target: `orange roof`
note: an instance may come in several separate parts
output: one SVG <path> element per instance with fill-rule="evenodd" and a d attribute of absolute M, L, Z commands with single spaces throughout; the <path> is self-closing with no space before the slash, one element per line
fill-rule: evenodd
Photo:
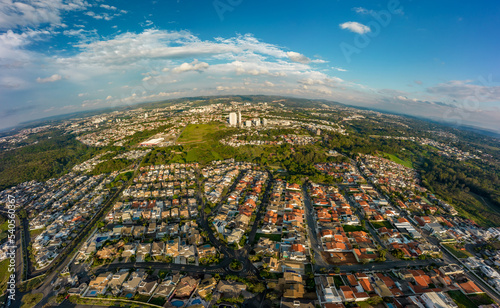
<path fill-rule="evenodd" d="M 402 296 L 404 295 L 402 291 L 398 288 L 397 287 L 390 289 L 390 290 L 394 296 L 399 297 L 397 296 Z"/>
<path fill-rule="evenodd" d="M 425 280 L 422 276 L 414 276 L 415 283 L 421 287 L 423 288 L 427 288 L 428 286 L 427 282 Z"/>
<path fill-rule="evenodd" d="M 361 287 L 362 285 L 363 290 L 365 290 L 367 292 L 372 292 L 373 290 L 373 286 L 372 288 L 370 281 L 369 283 L 369 279 L 361 279 L 359 280 Z"/>
<path fill-rule="evenodd" d="M 354 275 L 350 274 L 346 276 L 348 277 L 347 278 L 351 286 L 357 286 L 358 284 L 358 283 Z"/>
<path fill-rule="evenodd" d="M 327 249 L 340 249 L 345 250 L 347 249 L 346 244 L 339 242 L 326 242 L 325 246 L 326 244 Z"/>
<path fill-rule="evenodd" d="M 342 289 L 343 294 L 346 299 L 354 299 L 354 293 L 350 287 L 348 286 L 340 286 L 341 291 Z"/>
<path fill-rule="evenodd" d="M 466 294 L 480 293 L 484 293 L 474 282 L 469 280 L 470 281 L 460 284 L 459 285 Z"/>
<path fill-rule="evenodd" d="M 292 244 L 291 249 L 292 251 L 305 252 L 305 249 L 303 245 L 299 244 Z"/>
<path fill-rule="evenodd" d="M 354 294 L 357 299 L 368 298 L 370 297 L 367 293 L 363 292 L 358 292 L 360 293 L 356 293 Z"/>

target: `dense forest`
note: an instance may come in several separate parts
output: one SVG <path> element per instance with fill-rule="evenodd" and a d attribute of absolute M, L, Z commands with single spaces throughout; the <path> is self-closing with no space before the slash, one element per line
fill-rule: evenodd
<path fill-rule="evenodd" d="M 53 131 L 40 135 L 37 144 L 31 145 L 13 150 L 0 152 L 0 189 L 4 189 L 25 181 L 34 180 L 41 181 L 61 175 L 67 172 L 76 164 L 91 158 L 98 150 L 95 148 L 89 147 L 76 140 L 73 135 L 65 135 L 60 131 Z"/>

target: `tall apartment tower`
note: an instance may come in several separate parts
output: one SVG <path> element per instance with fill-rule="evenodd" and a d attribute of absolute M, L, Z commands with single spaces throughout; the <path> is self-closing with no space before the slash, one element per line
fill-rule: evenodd
<path fill-rule="evenodd" d="M 233 126 L 236 126 L 238 123 L 238 118 L 236 113 L 235 112 L 231 112 L 229 115 L 229 124 Z"/>
<path fill-rule="evenodd" d="M 238 121 L 237 121 L 240 126 L 242 125 L 241 115 L 241 111 L 238 110 Z"/>

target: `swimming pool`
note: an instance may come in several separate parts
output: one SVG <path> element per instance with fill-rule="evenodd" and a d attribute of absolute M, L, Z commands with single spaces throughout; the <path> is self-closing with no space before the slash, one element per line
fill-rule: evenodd
<path fill-rule="evenodd" d="M 96 242 L 99 243 L 99 242 L 107 240 L 109 238 L 106 236 L 102 237 L 100 237 L 96 238 Z"/>
<path fill-rule="evenodd" d="M 175 300 L 170 303 L 176 307 L 182 307 L 184 304 L 184 302 L 179 300 Z"/>
<path fill-rule="evenodd" d="M 193 305 L 197 304 L 201 304 L 201 300 L 198 298 L 197 298 L 193 300 L 191 304 Z"/>

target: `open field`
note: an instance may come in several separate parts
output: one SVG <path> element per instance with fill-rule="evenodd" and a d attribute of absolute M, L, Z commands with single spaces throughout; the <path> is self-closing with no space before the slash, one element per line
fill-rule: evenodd
<path fill-rule="evenodd" d="M 481 305 L 485 305 L 493 303 L 493 301 L 488 295 L 484 294 L 480 294 L 468 296 L 464 294 L 460 291 L 456 290 L 457 291 L 451 291 L 447 292 L 450 296 L 455 302 L 458 306 L 460 308 L 473 308 L 477 307 Z"/>
<path fill-rule="evenodd" d="M 357 260 L 352 252 L 322 252 L 323 259 L 330 264 L 339 265 L 349 265 L 358 264 Z"/>
<path fill-rule="evenodd" d="M 460 258 L 467 258 L 472 256 L 470 253 L 465 250 L 459 250 L 455 248 L 452 244 L 443 244 L 455 257 Z"/>
<path fill-rule="evenodd" d="M 184 144 L 204 142 L 208 140 L 206 138 L 208 134 L 216 132 L 220 130 L 225 129 L 225 125 L 220 123 L 210 123 L 206 124 L 191 124 L 187 125 L 180 135 L 177 141 L 177 144 Z"/>
<path fill-rule="evenodd" d="M 29 308 L 33 307 L 43 298 L 43 294 L 39 293 L 35 293 L 33 294 L 27 294 L 23 296 L 22 300 L 22 304 L 21 308 Z"/>
<path fill-rule="evenodd" d="M 347 232 L 364 231 L 366 231 L 366 229 L 361 226 L 344 225 L 342 226 L 344 231 Z"/>
<path fill-rule="evenodd" d="M 255 243 L 256 242 L 262 237 L 271 239 L 273 241 L 280 242 L 281 240 L 281 235 L 279 234 L 272 234 L 256 233 L 255 239 Z"/>
<path fill-rule="evenodd" d="M 39 228 L 41 229 L 30 230 L 30 238 L 33 239 L 34 239 L 39 235 L 46 229 L 44 228 Z"/>
<path fill-rule="evenodd" d="M 393 227 L 391 223 L 389 221 L 385 220 L 383 221 L 370 221 L 370 223 L 374 228 L 378 229 L 384 227 L 389 228 L 387 229 L 392 229 Z"/>
<path fill-rule="evenodd" d="M 8 221 L 5 217 L 0 215 L 0 243 L 4 242 L 3 241 L 7 236 L 7 232 L 6 232 L 8 228 Z"/>
<path fill-rule="evenodd" d="M 396 156 L 392 154 L 386 153 L 384 151 L 383 156 L 388 159 L 389 159 L 394 162 L 402 165 L 409 168 L 413 168 L 413 165 L 411 161 L 406 161 L 402 160 Z"/>
<path fill-rule="evenodd" d="M 8 269 L 9 259 L 6 259 L 0 262 L 0 294 L 3 294 L 7 287 L 7 283 L 9 275 Z"/>

